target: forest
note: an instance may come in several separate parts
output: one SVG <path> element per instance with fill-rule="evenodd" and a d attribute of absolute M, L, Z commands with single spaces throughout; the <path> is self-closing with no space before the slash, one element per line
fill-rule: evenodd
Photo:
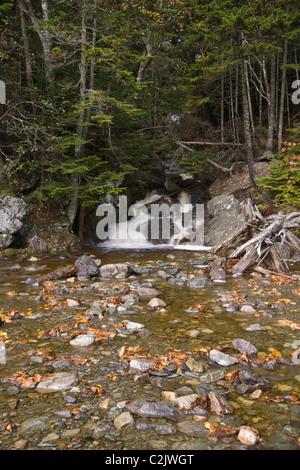
<path fill-rule="evenodd" d="M 2 193 L 26 197 L 40 214 L 63 214 L 70 228 L 82 232 L 86 208 L 94 208 L 104 196 L 118 194 L 133 188 L 152 188 L 161 174 L 162 159 L 176 160 L 208 187 L 218 170 L 226 179 L 241 163 L 247 163 L 252 186 L 272 205 L 289 208 L 299 206 L 299 48 L 300 14 L 295 0 L 210 1 L 180 0 L 137 1 L 75 0 L 16 0 L 0 2 L 0 78 L 6 87 L 6 103 L 0 106 L 0 188 Z M 261 160 L 271 162 L 271 173 L 261 182 L 255 172 L 254 163 Z"/>
<path fill-rule="evenodd" d="M 300 17 L 298 0 L 0 0 L 0 450 L 100 450 L 98 462 L 135 465 L 146 463 L 147 453 L 139 460 L 140 451 L 151 451 L 151 464 L 193 463 L 198 450 L 299 450 L 300 400 L 300 106 Z M 112 218 L 119 233 L 127 236 L 103 241 Z M 128 211 L 138 203 L 145 209 L 143 223 L 136 224 L 136 213 Z M 190 221 L 177 239 L 174 234 L 182 219 Z M 122 457 L 117 452 L 134 450 L 136 457 Z M 116 217 L 100 219 L 107 211 L 107 204 Z M 142 225 L 148 230 L 154 219 L 150 240 L 143 232 Z M 155 205 L 158 216 L 147 217 Z M 133 234 L 126 230 L 133 222 Z"/>

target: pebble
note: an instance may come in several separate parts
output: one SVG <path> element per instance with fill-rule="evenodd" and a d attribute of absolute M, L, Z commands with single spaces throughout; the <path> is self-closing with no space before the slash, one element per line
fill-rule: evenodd
<path fill-rule="evenodd" d="M 213 349 L 210 352 L 210 359 L 217 363 L 218 364 L 224 366 L 230 366 L 234 364 L 237 362 L 235 358 L 227 354 L 223 353 L 220 351 Z"/>
<path fill-rule="evenodd" d="M 151 307 L 163 307 L 167 305 L 164 301 L 158 298 L 152 298 L 148 303 L 147 305 Z"/>
<path fill-rule="evenodd" d="M 244 444 L 247 445 L 254 445 L 258 442 L 259 436 L 257 432 L 252 428 L 248 426 L 241 426 L 241 427 L 238 434 L 238 440 Z"/>
<path fill-rule="evenodd" d="M 256 311 L 252 306 L 248 305 L 243 305 L 240 310 L 245 313 L 256 313 Z"/>
<path fill-rule="evenodd" d="M 74 339 L 73 338 L 70 342 L 70 345 L 74 346 L 85 347 L 92 345 L 95 341 L 95 337 L 93 335 L 89 334 L 85 335 L 84 334 L 76 336 Z"/>
<path fill-rule="evenodd" d="M 114 423 L 115 427 L 119 430 L 125 426 L 129 424 L 133 424 L 134 423 L 134 419 L 130 412 L 125 411 L 125 412 L 122 413 L 114 419 Z"/>

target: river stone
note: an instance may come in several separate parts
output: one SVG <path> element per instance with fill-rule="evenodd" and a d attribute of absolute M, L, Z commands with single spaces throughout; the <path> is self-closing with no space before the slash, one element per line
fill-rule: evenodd
<path fill-rule="evenodd" d="M 122 413 L 114 419 L 114 423 L 115 427 L 119 430 L 125 426 L 129 424 L 133 424 L 134 423 L 134 419 L 130 412 L 127 411 Z"/>
<path fill-rule="evenodd" d="M 256 313 L 256 311 L 252 306 L 248 305 L 243 305 L 240 310 L 245 313 Z"/>
<path fill-rule="evenodd" d="M 259 437 L 256 431 L 251 428 L 247 426 L 241 426 L 238 436 L 239 441 L 246 445 L 255 445 L 258 441 Z"/>
<path fill-rule="evenodd" d="M 137 399 L 127 405 L 127 408 L 130 413 L 146 418 L 164 418 L 168 419 L 175 420 L 178 413 L 176 409 L 171 405 L 165 402 L 145 399 Z"/>
<path fill-rule="evenodd" d="M 74 263 L 78 271 L 77 270 L 77 275 L 80 277 L 88 277 L 97 276 L 99 273 L 99 267 L 95 261 L 90 256 L 84 255 L 80 257 Z"/>
<path fill-rule="evenodd" d="M 145 287 L 141 287 L 137 289 L 137 292 L 139 296 L 152 297 L 156 297 L 159 293 L 155 288 Z"/>
<path fill-rule="evenodd" d="M 196 437 L 203 437 L 203 436 L 208 434 L 209 430 L 204 427 L 204 425 L 196 422 L 194 421 L 186 420 L 178 423 L 177 426 L 178 431 L 183 433 L 189 436 Z"/>
<path fill-rule="evenodd" d="M 130 369 L 140 372 L 145 372 L 155 366 L 155 364 L 151 361 L 147 359 L 134 359 L 130 361 Z"/>
<path fill-rule="evenodd" d="M 233 357 L 227 354 L 221 352 L 217 350 L 214 349 L 210 351 L 210 359 L 222 366 L 230 366 L 236 364 L 236 359 Z"/>
<path fill-rule="evenodd" d="M 205 374 L 199 377 L 200 381 L 206 383 L 212 383 L 220 380 L 224 378 L 225 376 L 224 371 L 222 370 L 215 370 L 217 371 L 212 371 Z"/>
<path fill-rule="evenodd" d="M 66 372 L 59 372 L 43 380 L 37 385 L 36 389 L 41 393 L 50 393 L 62 391 L 70 389 L 78 383 L 78 377 L 76 373 Z"/>
<path fill-rule="evenodd" d="M 199 397 L 197 394 L 190 394 L 188 395 L 184 395 L 180 397 L 176 398 L 176 404 L 179 405 L 180 409 L 190 410 L 191 406 Z"/>
<path fill-rule="evenodd" d="M 27 205 L 22 199 L 2 194 L 0 197 L 0 250 L 3 250 L 10 246 L 14 239 L 14 235 L 19 232 L 23 225 L 27 210 Z"/>
<path fill-rule="evenodd" d="M 162 300 L 158 298 L 153 298 L 148 302 L 148 306 L 153 307 L 162 307 L 166 306 L 166 303 Z"/>
<path fill-rule="evenodd" d="M 211 391 L 208 395 L 210 402 L 211 410 L 217 414 L 223 416 L 221 415 L 229 414 L 233 413 L 233 408 L 223 396 L 217 392 Z"/>
<path fill-rule="evenodd" d="M 49 417 L 45 416 L 40 417 L 36 418 L 31 418 L 24 421 L 19 428 L 18 431 L 20 434 L 25 433 L 29 433 L 38 431 L 46 429 L 49 425 Z"/>
<path fill-rule="evenodd" d="M 201 288 L 212 287 L 213 285 L 213 284 L 210 279 L 206 277 L 201 277 L 203 278 L 194 278 L 188 281 L 187 283 L 187 287 L 194 288 Z"/>
<path fill-rule="evenodd" d="M 81 334 L 83 335 L 79 335 L 70 341 L 70 345 L 75 346 L 86 347 L 94 343 L 95 341 L 95 339 L 93 335 L 89 334 Z"/>
<path fill-rule="evenodd" d="M 297 350 L 293 352 L 292 357 L 292 363 L 296 365 L 299 365 L 300 363 L 300 348 L 298 349 Z"/>
<path fill-rule="evenodd" d="M 243 339 L 239 338 L 233 340 L 232 343 L 233 348 L 237 350 L 241 353 L 245 353 L 246 352 L 248 357 L 251 357 L 257 354 L 258 351 L 257 348 L 248 341 L 247 341 Z"/>
<path fill-rule="evenodd" d="M 139 330 L 144 328 L 146 327 L 142 324 L 137 322 L 127 321 L 126 326 L 127 329 L 132 330 Z"/>

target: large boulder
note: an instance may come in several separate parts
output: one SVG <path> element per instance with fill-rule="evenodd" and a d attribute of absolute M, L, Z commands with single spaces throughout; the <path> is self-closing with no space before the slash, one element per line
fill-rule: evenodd
<path fill-rule="evenodd" d="M 3 250 L 9 247 L 15 239 L 15 235 L 22 229 L 24 221 L 27 211 L 27 204 L 23 200 L 19 198 L 15 198 L 4 194 L 0 196 L 0 250 Z"/>
<path fill-rule="evenodd" d="M 80 257 L 75 261 L 75 266 L 77 267 L 78 271 L 77 275 L 80 276 L 86 277 L 90 277 L 97 276 L 99 273 L 99 264 L 101 264 L 100 260 L 95 260 L 89 256 L 85 255 L 84 255 Z"/>
<path fill-rule="evenodd" d="M 207 205 L 208 214 L 213 218 L 206 224 L 204 237 L 206 246 L 212 247 L 212 251 L 216 252 L 222 248 L 226 247 L 226 248 L 230 247 L 230 243 L 236 239 L 247 227 L 247 225 L 240 205 L 233 195 L 222 196 L 218 196 L 210 200 Z"/>

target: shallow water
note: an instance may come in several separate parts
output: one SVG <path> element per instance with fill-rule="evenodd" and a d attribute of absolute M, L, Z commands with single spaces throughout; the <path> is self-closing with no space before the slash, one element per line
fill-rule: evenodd
<path fill-rule="evenodd" d="M 126 367 L 126 360 L 119 357 L 121 347 L 139 347 L 151 357 L 167 356 L 171 352 L 193 357 L 210 370 L 223 369 L 227 375 L 237 366 L 224 367 L 208 362 L 207 350 L 218 348 L 229 354 L 241 357 L 231 346 L 232 339 L 243 338 L 256 346 L 258 353 L 251 363 L 252 372 L 268 380 L 271 385 L 258 399 L 251 399 L 248 395 L 239 395 L 230 381 L 222 380 L 216 385 L 227 392 L 227 400 L 233 405 L 234 413 L 224 416 L 211 414 L 206 421 L 215 423 L 222 428 L 227 425 L 237 430 L 242 425 L 254 427 L 261 437 L 255 448 L 299 450 L 300 400 L 300 366 L 292 363 L 291 354 L 300 347 L 299 282 L 289 283 L 257 275 L 233 278 L 227 275 L 226 282 L 202 289 L 173 286 L 157 275 L 157 271 L 179 266 L 186 274 L 198 272 L 195 264 L 213 259 L 210 253 L 168 249 L 134 250 L 91 249 L 84 252 L 101 259 L 103 264 L 128 262 L 150 268 L 150 274 L 135 277 L 142 282 L 152 282 L 167 306 L 163 309 L 150 310 L 147 305 L 148 300 L 141 298 L 136 309 L 110 315 L 85 317 L 91 302 L 108 298 L 97 290 L 91 290 L 90 285 L 96 280 L 53 281 L 53 284 L 73 289 L 66 295 L 54 295 L 56 303 L 52 304 L 48 292 L 42 292 L 43 286 L 26 286 L 25 280 L 72 264 L 81 253 L 74 253 L 68 257 L 39 255 L 37 261 L 30 261 L 27 255 L 13 255 L 0 260 L 0 310 L 3 315 L 11 314 L 11 323 L 5 322 L 0 328 L 0 337 L 6 344 L 6 364 L 0 364 L 0 449 L 15 448 L 15 441 L 26 439 L 26 449 L 106 449 L 123 450 L 156 449 L 160 450 L 193 449 L 237 449 L 251 447 L 242 445 L 237 438 L 237 432 L 220 436 L 207 432 L 200 436 L 190 436 L 180 432 L 161 435 L 149 424 L 173 424 L 165 419 L 144 419 L 135 417 L 135 423 L 119 430 L 114 427 L 113 420 L 122 411 L 126 411 L 126 402 L 139 398 L 161 399 L 161 389 L 153 385 L 152 381 L 136 383 Z M 8 387 L 16 383 L 9 380 L 15 373 L 31 378 L 36 374 L 45 375 L 54 374 L 53 362 L 61 358 L 69 360 L 67 371 L 75 371 L 79 374 L 81 391 L 100 384 L 104 391 L 102 396 L 68 391 L 46 394 L 37 393 L 34 382 L 30 387 L 19 386 L 19 392 L 14 396 L 7 393 Z M 112 339 L 104 340 L 87 347 L 70 347 L 70 334 L 90 328 L 105 330 L 114 333 L 124 320 L 142 323 L 153 334 L 143 337 L 137 335 L 118 334 Z M 189 376 L 184 368 L 173 375 L 179 386 L 186 385 L 193 389 L 202 383 L 194 376 Z M 29 418 L 49 417 L 45 426 L 32 432 L 22 430 L 22 424 Z M 251 303 L 255 308 L 254 314 L 240 311 L 228 312 L 225 307 L 233 301 Z M 134 279 L 101 280 L 104 284 L 126 289 Z M 99 403 L 106 397 L 112 397 L 116 405 L 108 410 L 99 409 Z M 79 307 L 68 307 L 63 301 L 66 297 L 79 300 Z M 260 324 L 262 331 L 245 331 L 252 324 Z M 265 368 L 267 356 L 277 364 L 272 368 Z M 189 336 L 190 330 L 198 330 L 198 337 Z M 73 405 L 66 401 L 70 395 L 76 400 Z M 44 333 L 55 329 L 56 336 Z M 53 440 L 44 439 L 52 433 Z M 6 429 L 5 423 L 14 423 Z"/>

